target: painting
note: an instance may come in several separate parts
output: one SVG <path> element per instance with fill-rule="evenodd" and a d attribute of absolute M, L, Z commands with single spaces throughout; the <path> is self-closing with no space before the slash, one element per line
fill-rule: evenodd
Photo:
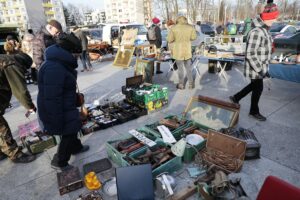
<path fill-rule="evenodd" d="M 141 45 L 136 47 L 136 53 L 139 58 L 154 58 L 156 56 L 157 52 L 156 46 L 154 45 Z"/>
<path fill-rule="evenodd" d="M 123 67 L 129 67 L 135 48 L 136 47 L 128 46 L 121 46 L 118 50 L 117 54 L 114 61 L 113 65 Z"/>
<path fill-rule="evenodd" d="M 147 83 L 152 83 L 152 80 L 154 68 L 154 62 L 149 60 L 138 59 L 136 60 L 135 71 L 135 76 L 140 75 L 144 76 L 143 77 L 143 81 Z"/>

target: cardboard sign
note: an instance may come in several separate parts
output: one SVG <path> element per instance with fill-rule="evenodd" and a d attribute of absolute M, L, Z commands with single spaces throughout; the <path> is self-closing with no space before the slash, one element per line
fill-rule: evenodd
<path fill-rule="evenodd" d="M 139 132 L 135 130 L 130 130 L 129 133 L 137 139 L 143 143 L 150 147 L 155 146 L 156 144 L 155 142 L 149 139 Z"/>

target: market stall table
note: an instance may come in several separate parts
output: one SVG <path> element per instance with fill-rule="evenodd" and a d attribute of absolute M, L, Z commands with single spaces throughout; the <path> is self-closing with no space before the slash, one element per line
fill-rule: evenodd
<path fill-rule="evenodd" d="M 244 58 L 242 57 L 223 58 L 210 58 L 209 56 L 208 61 L 208 62 L 212 61 L 216 61 L 217 63 L 217 69 L 221 69 L 219 70 L 221 71 L 217 70 L 217 72 L 219 76 L 223 76 L 226 81 L 228 81 L 227 77 L 227 73 L 225 71 L 227 64 L 229 63 L 244 62 Z"/>
<path fill-rule="evenodd" d="M 283 80 L 300 83 L 300 64 L 270 64 L 269 67 L 269 73 L 271 77 Z"/>

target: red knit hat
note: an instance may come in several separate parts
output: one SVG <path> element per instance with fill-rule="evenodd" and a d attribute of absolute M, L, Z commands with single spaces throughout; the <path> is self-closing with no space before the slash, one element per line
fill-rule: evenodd
<path fill-rule="evenodd" d="M 152 21 L 155 25 L 156 24 L 160 23 L 160 20 L 159 19 L 155 17 L 155 18 L 152 19 Z"/>
<path fill-rule="evenodd" d="M 276 4 L 272 3 L 270 3 L 266 5 L 263 12 L 260 15 L 260 16 L 262 20 L 270 20 L 277 19 L 279 15 L 279 11 Z"/>

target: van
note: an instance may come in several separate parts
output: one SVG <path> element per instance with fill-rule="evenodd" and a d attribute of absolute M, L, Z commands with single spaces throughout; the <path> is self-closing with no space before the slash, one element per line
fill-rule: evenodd
<path fill-rule="evenodd" d="M 122 35 L 121 34 L 123 29 L 138 29 L 137 40 L 136 38 L 135 45 L 140 45 L 148 43 L 147 38 L 147 33 L 148 31 L 144 24 L 106 24 L 106 25 L 102 27 L 103 31 L 103 41 L 107 42 L 108 44 L 113 46 L 113 48 L 119 48 L 119 44 L 121 43 L 121 39 Z"/>

